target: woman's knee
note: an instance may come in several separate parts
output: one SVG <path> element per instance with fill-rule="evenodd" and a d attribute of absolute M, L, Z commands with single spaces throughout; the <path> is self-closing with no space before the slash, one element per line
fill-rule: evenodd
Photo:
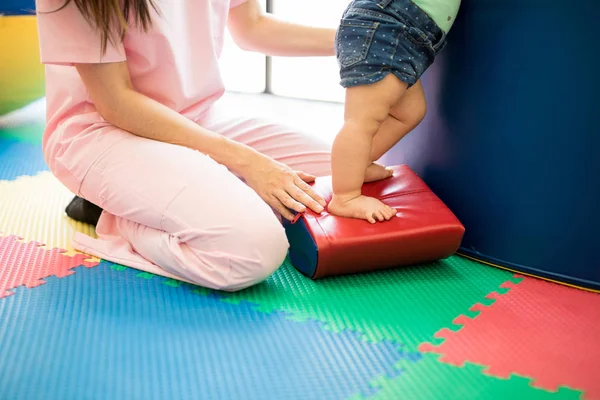
<path fill-rule="evenodd" d="M 234 291 L 246 288 L 262 282 L 275 272 L 283 263 L 287 255 L 289 244 L 283 227 L 275 215 L 271 212 L 259 220 L 250 221 L 240 224 L 232 235 L 232 240 L 237 243 L 230 260 L 230 273 L 227 285 L 221 290 Z"/>
<path fill-rule="evenodd" d="M 284 228 L 266 203 L 263 207 L 249 211 L 229 224 L 226 229 L 218 229 L 212 234 L 206 237 L 206 229 L 198 230 L 198 235 L 191 234 L 188 238 L 184 238 L 181 244 L 189 255 L 184 261 L 194 265 L 190 265 L 186 268 L 194 275 L 193 280 L 201 284 L 205 274 L 215 275 L 216 279 L 211 287 L 218 290 L 231 291 L 240 290 L 262 282 L 278 269 L 285 259 L 289 246 Z"/>

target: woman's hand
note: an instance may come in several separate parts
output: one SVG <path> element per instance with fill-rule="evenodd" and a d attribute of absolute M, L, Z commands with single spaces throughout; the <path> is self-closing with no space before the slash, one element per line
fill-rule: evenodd
<path fill-rule="evenodd" d="M 287 166 L 261 154 L 257 154 L 255 159 L 243 177 L 248 185 L 268 204 L 285 218 L 291 220 L 295 217 L 291 210 L 301 213 L 305 212 L 307 207 L 317 213 L 321 213 L 327 203 L 307 184 L 315 180 L 315 176 L 298 171 L 294 171 Z"/>

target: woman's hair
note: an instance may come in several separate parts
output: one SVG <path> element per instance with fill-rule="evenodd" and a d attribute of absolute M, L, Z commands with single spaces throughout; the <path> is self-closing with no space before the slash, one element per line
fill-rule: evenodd
<path fill-rule="evenodd" d="M 108 42 L 116 46 L 117 40 L 123 40 L 125 33 L 128 28 L 128 22 L 131 15 L 134 19 L 135 23 L 145 31 L 151 26 L 151 8 L 158 12 L 155 2 L 155 0 L 66 0 L 63 6 L 55 11 L 60 11 L 73 1 L 81 13 L 91 25 L 100 31 L 102 51 L 105 54 Z"/>

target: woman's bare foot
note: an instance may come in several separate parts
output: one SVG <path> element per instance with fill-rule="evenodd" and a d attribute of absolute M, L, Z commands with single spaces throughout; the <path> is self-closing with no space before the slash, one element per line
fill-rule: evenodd
<path fill-rule="evenodd" d="M 379 221 L 389 220 L 396 215 L 396 210 L 388 206 L 379 200 L 375 198 L 361 195 L 350 198 L 344 196 L 334 195 L 328 206 L 328 212 L 337 216 L 349 218 L 363 219 L 373 224 Z"/>
<path fill-rule="evenodd" d="M 391 168 L 387 168 L 377 163 L 373 163 L 367 167 L 365 174 L 365 178 L 364 182 L 371 182 L 388 178 L 393 175 L 393 171 Z"/>

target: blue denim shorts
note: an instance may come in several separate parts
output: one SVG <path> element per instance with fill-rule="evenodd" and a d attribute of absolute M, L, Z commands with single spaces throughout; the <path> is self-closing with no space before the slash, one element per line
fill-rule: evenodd
<path fill-rule="evenodd" d="M 341 85 L 346 88 L 359 85 L 374 83 L 384 78 L 387 74 L 392 73 L 411 88 L 432 63 L 437 55 L 446 45 L 446 34 L 427 14 L 410 0 L 353 0 L 344 12 L 336 34 L 336 54 L 340 71 Z"/>

